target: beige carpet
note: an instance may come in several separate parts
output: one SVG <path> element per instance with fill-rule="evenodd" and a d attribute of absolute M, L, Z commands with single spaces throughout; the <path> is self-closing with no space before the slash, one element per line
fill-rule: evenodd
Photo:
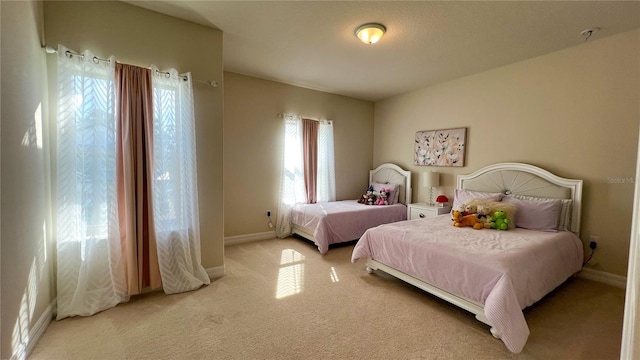
<path fill-rule="evenodd" d="M 194 292 L 168 296 L 161 293 L 148 294 L 88 318 L 74 318 L 52 323 L 29 359 L 615 359 L 619 358 L 624 298 L 624 290 L 574 277 L 524 313 L 532 332 L 522 354 L 511 354 L 501 341 L 492 337 L 487 326 L 475 320 L 474 316 L 387 275 L 365 273 L 363 260 L 355 264 L 349 263 L 353 245 L 332 249 L 324 257 L 309 243 L 293 238 L 270 240 L 230 246 L 225 249 L 227 275 Z"/>

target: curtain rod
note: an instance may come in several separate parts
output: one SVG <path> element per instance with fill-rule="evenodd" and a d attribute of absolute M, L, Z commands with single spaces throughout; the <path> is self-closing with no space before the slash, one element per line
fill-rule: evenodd
<path fill-rule="evenodd" d="M 326 122 L 330 124 L 334 121 L 332 120 L 326 120 L 328 119 L 323 120 L 308 118 L 309 117 L 304 117 L 300 116 L 301 118 L 310 120 L 315 121 L 322 122 Z M 277 116 L 277 118 L 284 118 L 285 113 L 279 113 L 275 116 Z"/>
<path fill-rule="evenodd" d="M 218 87 L 218 82 L 214 80 L 213 81 L 192 79 L 193 82 L 203 83 L 213 87 Z M 58 50 L 50 46 L 45 46 L 41 46 L 48 54 L 58 53 Z M 84 57 L 84 54 L 78 53 L 73 51 L 67 50 L 64 54 L 69 57 L 74 56 L 79 56 Z M 94 56 L 93 60 L 96 64 L 101 61 L 104 62 L 108 62 L 111 60 L 101 58 Z M 158 73 L 164 74 L 168 77 L 171 73 L 162 71 L 156 69 L 157 74 Z M 179 76 L 183 78 L 186 82 L 187 77 L 181 74 Z"/>

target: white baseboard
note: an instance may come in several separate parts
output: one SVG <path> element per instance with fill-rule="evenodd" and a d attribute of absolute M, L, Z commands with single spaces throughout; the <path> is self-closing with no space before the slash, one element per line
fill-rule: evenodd
<path fill-rule="evenodd" d="M 271 239 L 276 238 L 275 231 L 270 231 L 266 232 L 241 235 L 226 237 L 224 238 L 224 242 L 225 246 L 255 241 Z"/>
<path fill-rule="evenodd" d="M 603 283 L 614 286 L 620 288 L 625 289 L 627 280 L 626 277 L 602 271 L 587 268 L 583 268 L 578 274 L 578 277 L 594 281 Z"/>
<path fill-rule="evenodd" d="M 47 307 L 38 320 L 30 330 L 29 328 L 28 343 L 22 344 L 15 350 L 10 359 L 13 360 L 20 360 L 27 359 L 37 344 L 40 339 L 44 334 L 46 329 L 53 319 L 56 300 L 54 299 Z"/>

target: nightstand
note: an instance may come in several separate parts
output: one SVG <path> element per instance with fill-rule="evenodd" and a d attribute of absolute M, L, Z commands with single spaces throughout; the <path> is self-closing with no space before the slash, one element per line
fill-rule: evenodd
<path fill-rule="evenodd" d="M 425 203 L 413 203 L 408 205 L 407 210 L 407 216 L 408 220 L 418 219 L 423 218 L 428 218 L 435 217 L 439 215 L 444 215 L 449 214 L 451 210 L 451 206 L 440 207 L 436 205 L 431 206 Z"/>

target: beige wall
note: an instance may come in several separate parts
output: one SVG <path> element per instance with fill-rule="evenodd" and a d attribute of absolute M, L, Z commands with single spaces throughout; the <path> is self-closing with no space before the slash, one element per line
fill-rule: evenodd
<path fill-rule="evenodd" d="M 373 133 L 373 103 L 231 73 L 225 71 L 224 177 L 225 191 L 224 202 L 225 224 L 225 236 L 245 235 L 270 231 L 265 215 L 266 210 L 272 210 L 272 220 L 276 219 L 279 192 L 282 142 L 282 119 L 277 118 L 277 114 L 285 112 L 296 113 L 309 118 L 334 120 L 336 179 L 337 199 L 355 199 L 368 184 L 368 172 L 372 165 Z"/>
<path fill-rule="evenodd" d="M 35 324 L 40 318 L 51 314 L 52 304 L 52 279 L 51 248 L 47 243 L 44 229 L 49 227 L 48 204 L 46 148 L 46 130 L 41 127 L 47 114 L 46 63 L 45 54 L 40 47 L 43 25 L 42 2 L 4 2 L 0 3 L 1 21 L 1 104 L 1 174 L 1 249 L 1 347 L 0 358 L 7 359 L 21 354 L 22 347 L 31 348 Z"/>
<path fill-rule="evenodd" d="M 48 1 L 44 4 L 46 41 L 48 45 L 55 46 L 61 44 L 76 51 L 88 49 L 102 57 L 115 56 L 118 61 L 146 67 L 154 64 L 161 69 L 174 68 L 181 72 L 191 72 L 194 79 L 222 81 L 222 32 L 120 2 L 60 2 Z M 196 131 L 202 258 L 203 265 L 207 268 L 223 266 L 223 206 L 221 198 L 223 191 L 222 171 L 223 87 L 215 88 L 205 85 L 194 83 Z M 55 55 L 49 56 L 49 69 L 50 83 L 55 84 Z"/>
<path fill-rule="evenodd" d="M 631 223 L 634 184 L 630 182 L 612 183 L 610 179 L 632 179 L 635 175 L 635 164 L 638 142 L 638 123 L 640 116 L 640 29 L 618 35 L 588 42 L 561 51 L 398 96 L 375 104 L 374 164 L 390 161 L 412 170 L 416 175 L 430 168 L 413 166 L 413 141 L 416 131 L 441 128 L 468 127 L 466 166 L 460 169 L 440 167 L 433 169 L 442 173 L 443 188 L 436 192 L 451 195 L 455 184 L 455 175 L 469 173 L 489 164 L 508 161 L 531 163 L 564 177 L 584 179 L 581 238 L 586 245 L 591 234 L 600 236 L 596 269 L 620 275 L 626 275 Z M 414 199 L 423 200 L 428 193 L 418 185 L 419 176 L 414 176 Z"/>

